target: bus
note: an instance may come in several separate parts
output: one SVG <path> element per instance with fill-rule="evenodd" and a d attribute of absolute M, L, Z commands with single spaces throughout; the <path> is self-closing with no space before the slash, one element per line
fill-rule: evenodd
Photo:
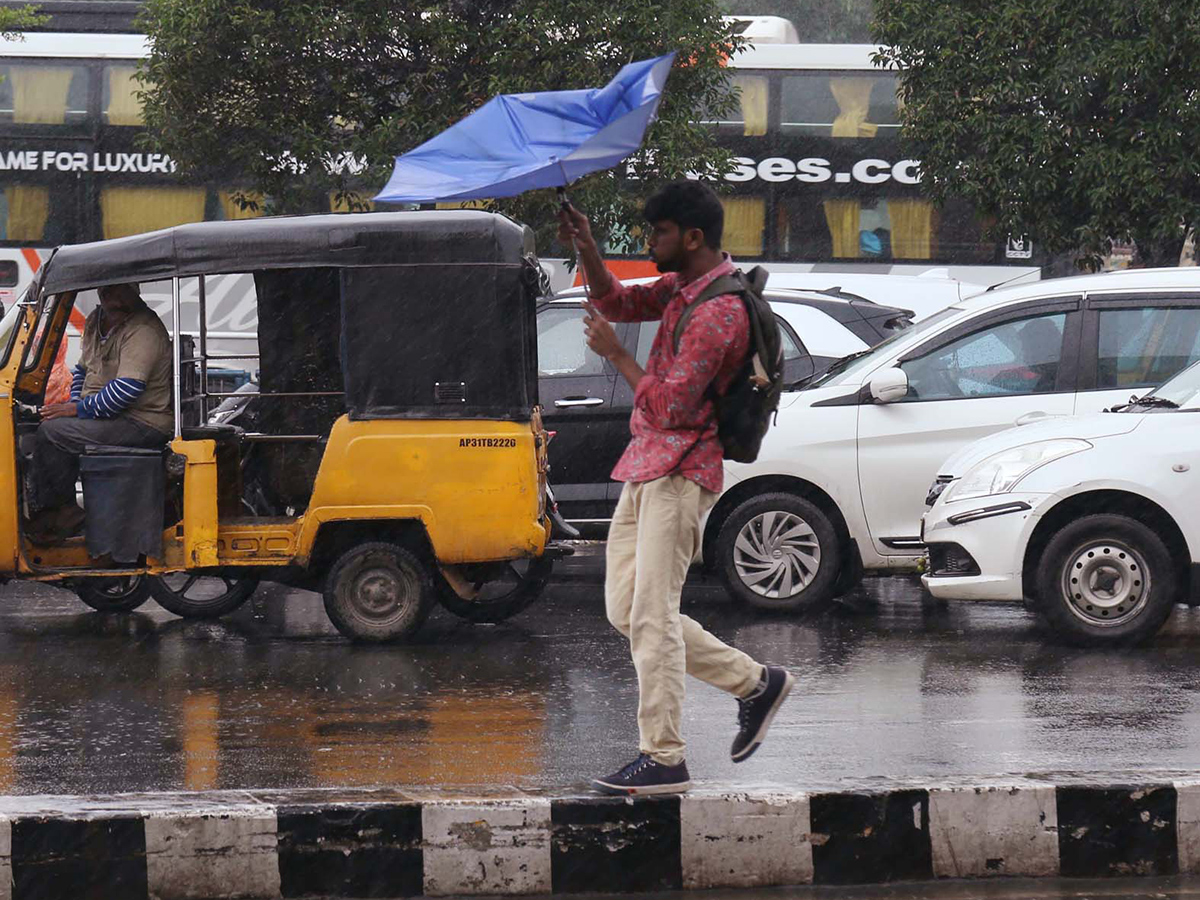
<path fill-rule="evenodd" d="M 262 214 L 237 203 L 238 184 L 197 184 L 179 176 L 170 157 L 144 150 L 137 140 L 144 126 L 135 77 L 137 62 L 148 54 L 147 39 L 142 34 L 27 33 L 22 40 L 0 40 L 0 302 L 6 306 L 23 292 L 50 251 L 56 245 L 127 236 L 195 221 L 243 218 Z M 256 367 L 256 318 L 252 278 L 241 274 L 206 279 L 208 352 L 222 358 L 222 365 L 207 368 L 212 389 L 231 390 L 248 380 Z M 98 300 L 88 291 L 75 306 L 62 361 L 69 367 L 78 355 L 78 340 L 85 316 Z M 142 285 L 144 298 L 171 328 L 170 284 Z M 182 296 L 181 323 L 185 335 L 199 337 L 198 296 Z M 331 197 L 329 211 L 339 211 L 339 204 Z"/>
<path fill-rule="evenodd" d="M 726 247 L 738 259 L 766 261 L 794 271 L 825 270 L 913 274 L 945 269 L 951 277 L 989 284 L 1039 272 L 1043 262 L 1029 242 L 1017 236 L 997 241 L 985 237 L 984 222 L 966 202 L 951 200 L 939 209 L 922 192 L 919 160 L 907 156 L 901 143 L 896 72 L 873 66 L 873 45 L 757 42 L 729 62 L 740 97 L 734 115 L 712 123 L 716 140 L 733 153 L 733 169 L 725 175 Z"/>
<path fill-rule="evenodd" d="M 715 141 L 733 154 L 733 166 L 719 186 L 725 211 L 724 247 L 737 261 L 762 265 L 770 271 L 824 275 L 881 275 L 932 276 L 983 285 L 1039 279 L 1049 260 L 1021 235 L 990 240 L 980 217 L 966 202 L 953 200 L 938 208 L 922 193 L 919 161 L 908 156 L 901 147 L 897 72 L 875 66 L 871 59 L 877 47 L 867 44 L 804 44 L 790 20 L 772 16 L 726 16 L 750 46 L 726 62 L 740 99 L 729 119 L 707 118 Z M 610 266 L 621 277 L 652 276 L 657 270 L 643 257 L 609 253 Z M 573 273 L 555 272 L 556 285 Z M 821 287 L 818 280 L 804 286 Z"/>
<path fill-rule="evenodd" d="M 900 145 L 895 73 L 874 67 L 869 44 L 798 44 L 796 29 L 786 19 L 730 16 L 733 27 L 753 43 L 729 62 L 740 97 L 735 115 L 711 124 L 714 140 L 731 149 L 735 165 L 725 177 L 726 247 L 739 261 L 760 262 L 777 271 L 939 274 L 980 284 L 1040 276 L 1042 261 L 1020 237 L 998 242 L 984 239 L 981 220 L 967 205 L 952 201 L 938 210 L 921 193 L 919 161 L 906 158 Z M 197 184 L 180 178 L 171 159 L 139 147 L 142 117 L 133 74 L 147 51 L 147 38 L 134 34 L 44 33 L 0 43 L 0 301 L 7 305 L 28 283 L 48 249 L 58 244 L 124 236 L 193 221 L 259 215 L 237 204 L 235 184 Z M 240 352 L 251 353 L 255 323 L 245 278 L 210 282 L 208 297 L 210 338 L 242 342 Z M 644 261 L 626 260 L 620 274 L 651 274 Z M 148 300 L 169 320 L 166 289 Z M 195 298 L 184 297 L 181 315 L 195 317 Z M 338 197 L 329 197 L 329 211 L 339 211 Z M 184 330 L 198 330 L 198 322 L 184 322 Z"/>

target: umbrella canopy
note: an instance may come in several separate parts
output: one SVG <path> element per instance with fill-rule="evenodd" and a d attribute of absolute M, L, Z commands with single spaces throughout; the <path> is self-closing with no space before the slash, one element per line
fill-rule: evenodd
<path fill-rule="evenodd" d="M 437 136 L 396 159 L 393 174 L 375 201 L 416 203 L 506 197 L 537 188 L 563 187 L 581 176 L 613 166 L 638 149 L 647 126 L 653 121 L 675 53 L 626 65 L 604 88 L 500 95 Z"/>

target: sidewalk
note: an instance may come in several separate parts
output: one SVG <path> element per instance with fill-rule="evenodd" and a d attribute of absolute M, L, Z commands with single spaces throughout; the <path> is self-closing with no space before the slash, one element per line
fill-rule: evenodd
<path fill-rule="evenodd" d="M 596 796 L 542 796 L 514 791 L 487 796 L 450 796 L 431 791 L 236 791 L 183 794 L 131 794 L 102 797 L 20 796 L 0 798 L 0 898 L 176 898 L 556 894 L 821 884 L 875 884 L 939 878 L 1160 876 L 1200 873 L 1200 778 L 1143 784 L 1062 783 L 1031 777 L 1002 784 L 893 786 L 874 792 L 805 792 L 779 789 L 729 791 L 709 787 L 678 797 L 629 800 Z"/>

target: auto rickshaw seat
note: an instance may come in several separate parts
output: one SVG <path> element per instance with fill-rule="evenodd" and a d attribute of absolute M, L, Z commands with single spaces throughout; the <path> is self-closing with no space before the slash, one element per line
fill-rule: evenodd
<path fill-rule="evenodd" d="M 216 445 L 216 454 L 218 486 L 218 514 L 221 519 L 243 515 L 242 489 L 241 445 L 245 434 L 244 429 L 234 424 L 212 423 L 203 425 L 181 426 L 180 435 L 183 440 L 213 440 Z"/>
<path fill-rule="evenodd" d="M 181 426 L 181 437 L 185 440 L 200 440 L 209 439 L 219 441 L 227 441 L 235 438 L 240 439 L 244 433 L 244 429 L 239 426 L 232 424 L 212 423 L 203 425 Z"/>
<path fill-rule="evenodd" d="M 133 564 L 141 557 L 162 557 L 162 515 L 165 505 L 164 449 L 110 445 L 86 445 L 80 459 L 80 477 L 83 488 L 85 515 L 85 542 L 89 555 L 96 557 L 108 555 L 116 562 Z"/>

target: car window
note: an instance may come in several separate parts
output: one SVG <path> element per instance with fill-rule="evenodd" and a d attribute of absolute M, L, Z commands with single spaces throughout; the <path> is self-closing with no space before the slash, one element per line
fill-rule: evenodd
<path fill-rule="evenodd" d="M 920 357 L 903 362 L 901 367 L 908 376 L 910 388 L 907 400 L 933 400 L 1045 393 L 1055 391 L 1061 358 L 1066 312 L 1008 321 L 986 327 Z"/>
<path fill-rule="evenodd" d="M 600 357 L 587 347 L 585 338 L 582 309 L 574 307 L 558 308 L 551 307 L 542 310 L 537 317 L 539 374 L 543 376 L 588 375 L 603 375 L 603 363 Z"/>
<path fill-rule="evenodd" d="M 1099 311 L 1099 342 L 1097 384 L 1099 388 L 1132 388 L 1158 385 L 1200 358 L 1200 309 L 1183 307 L 1163 308 L 1111 309 Z"/>
<path fill-rule="evenodd" d="M 637 363 L 644 371 L 646 367 L 654 339 L 660 324 L 659 320 L 641 322 L 639 329 L 637 349 L 635 357 Z"/>
<path fill-rule="evenodd" d="M 836 359 L 866 349 L 869 345 L 857 336 L 844 325 L 822 310 L 801 303 L 789 302 L 771 304 L 775 312 L 789 324 L 811 355 Z"/>
<path fill-rule="evenodd" d="M 806 389 L 859 381 L 862 373 L 876 366 L 885 358 L 921 342 L 929 332 L 940 330 L 947 321 L 963 314 L 962 307 L 948 307 L 915 323 L 912 328 L 896 332 L 873 347 L 870 352 L 854 354 L 835 361 L 826 372 L 801 388 Z"/>
<path fill-rule="evenodd" d="M 782 319 L 777 317 L 780 332 L 783 357 L 785 362 L 800 358 L 805 354 L 798 345 L 789 330 L 785 325 Z"/>

